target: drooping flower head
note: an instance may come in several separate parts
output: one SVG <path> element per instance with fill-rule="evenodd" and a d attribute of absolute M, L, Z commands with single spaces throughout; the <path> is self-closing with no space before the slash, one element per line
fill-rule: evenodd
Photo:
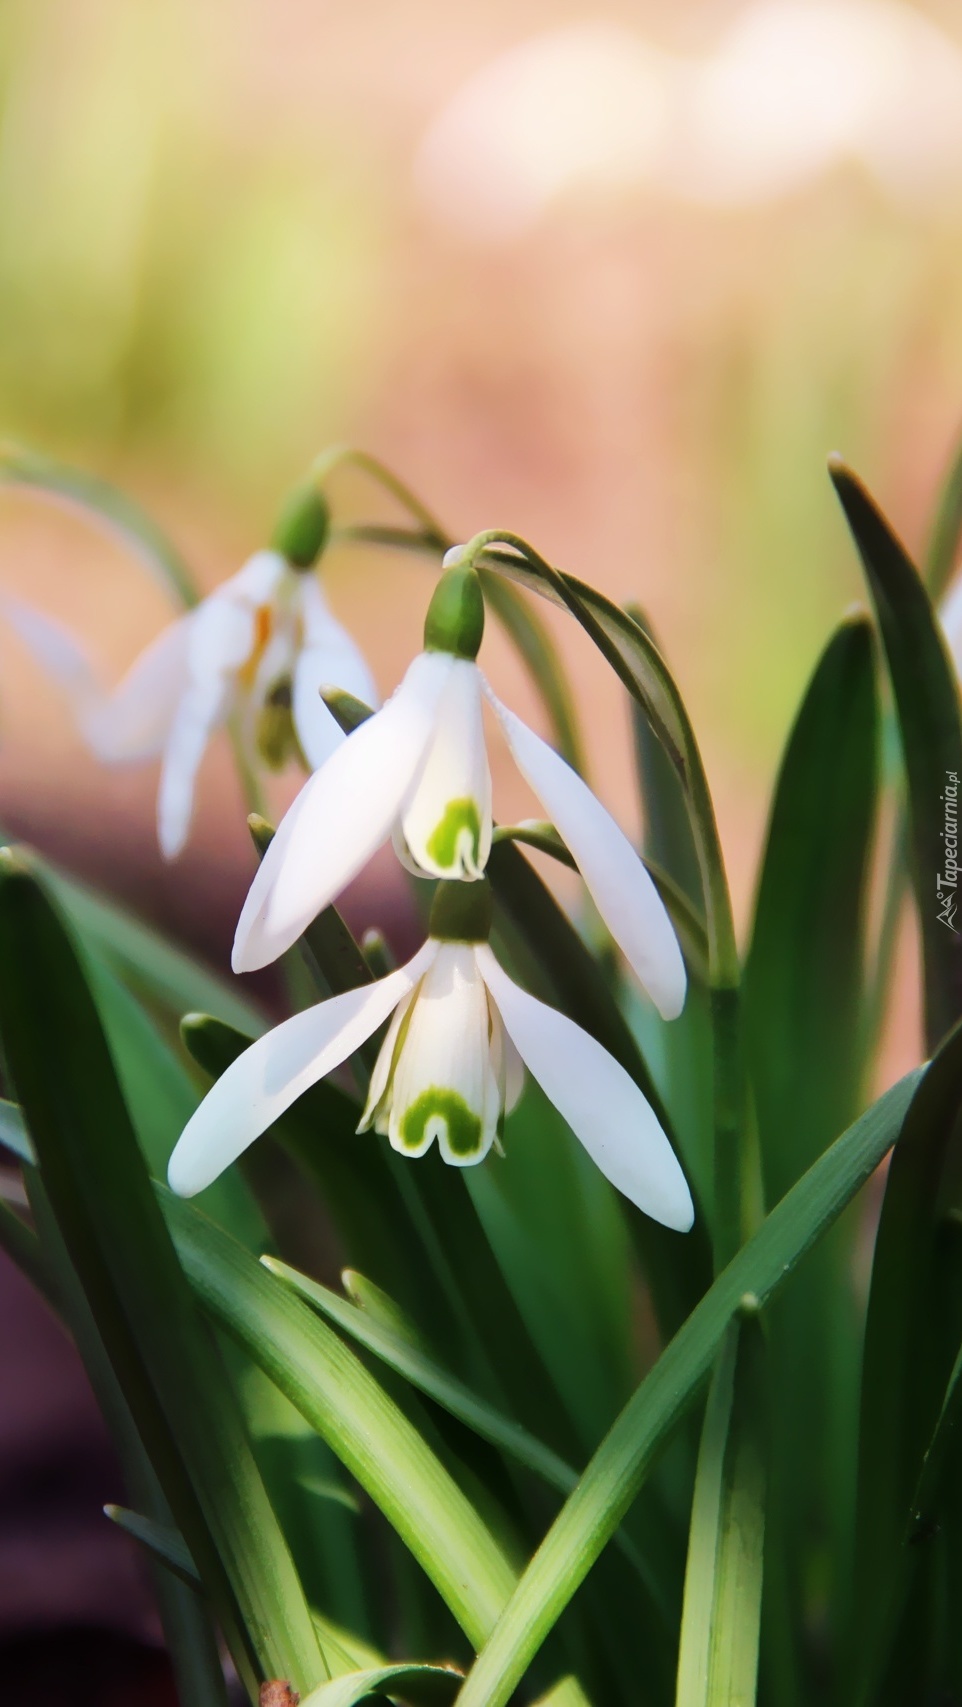
<path fill-rule="evenodd" d="M 686 983 L 683 959 L 668 914 L 640 858 L 616 823 L 571 766 L 495 697 L 476 661 L 484 630 L 483 596 L 475 569 L 457 563 L 440 577 L 425 622 L 425 645 L 386 706 L 352 732 L 302 790 L 283 820 L 255 877 L 237 927 L 233 957 L 235 972 L 266 966 L 293 943 L 316 914 L 329 904 L 389 836 L 414 872 L 439 879 L 477 881 L 484 873 L 492 838 L 491 784 L 482 719 L 483 701 L 489 703 L 516 762 L 568 848 L 610 932 L 665 1019 L 676 1017 L 683 1007 Z"/>
<path fill-rule="evenodd" d="M 693 1208 L 685 1177 L 653 1110 L 623 1067 L 569 1018 L 523 991 L 501 968 L 489 946 L 490 897 L 487 883 L 441 883 L 432 912 L 429 939 L 408 964 L 377 982 L 337 996 L 291 1018 L 255 1042 L 225 1071 L 189 1121 L 170 1159 L 168 1178 L 173 1191 L 188 1197 L 205 1188 L 313 1084 L 344 1062 L 390 1015 L 390 1022 L 375 1065 L 358 1131 L 375 1127 L 402 1156 L 422 1157 L 436 1141 L 443 1161 L 460 1168 L 481 1163 L 498 1140 L 505 1114 L 519 1099 L 526 1067 L 608 1179 L 639 1208 L 670 1227 L 685 1232 L 692 1224 Z"/>
<path fill-rule="evenodd" d="M 371 702 L 375 694 L 371 675 L 355 643 L 331 612 L 313 570 L 328 535 L 328 513 L 323 497 L 313 487 L 296 493 L 278 523 L 271 548 L 260 551 L 196 607 L 168 626 L 146 649 L 111 695 L 104 695 L 88 662 L 68 636 L 45 618 L 19 604 L 11 615 L 22 637 L 66 690 L 88 744 L 104 763 L 162 758 L 157 811 L 159 844 L 167 859 L 180 853 L 189 833 L 197 771 L 212 732 L 230 718 L 237 717 L 241 741 L 250 760 L 278 769 L 291 756 L 302 756 L 309 769 L 323 765 L 344 737 L 320 695 L 323 686 L 337 686 Z"/>

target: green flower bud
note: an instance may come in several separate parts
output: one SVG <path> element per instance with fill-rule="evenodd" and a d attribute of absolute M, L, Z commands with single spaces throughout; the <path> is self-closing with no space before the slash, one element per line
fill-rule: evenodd
<path fill-rule="evenodd" d="M 463 659 L 474 660 L 478 653 L 483 635 L 485 614 L 483 596 L 478 575 L 472 567 L 456 566 L 445 571 L 437 584 L 427 612 L 424 628 L 424 648 L 428 651 L 446 652 Z"/>
<path fill-rule="evenodd" d="M 328 537 L 330 521 L 328 506 L 324 497 L 314 485 L 298 487 L 288 498 L 273 532 L 271 544 L 294 569 L 309 570 L 320 556 Z"/>
<path fill-rule="evenodd" d="M 488 941 L 492 919 L 492 900 L 490 884 L 487 879 L 473 881 L 440 881 L 436 889 L 429 918 L 429 935 L 436 940 L 471 943 Z"/>

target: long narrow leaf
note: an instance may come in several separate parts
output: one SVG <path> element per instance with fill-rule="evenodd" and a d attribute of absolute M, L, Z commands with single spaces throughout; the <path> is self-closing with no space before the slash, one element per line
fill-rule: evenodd
<path fill-rule="evenodd" d="M 756 1692 L 763 1564 L 765 1472 L 763 1349 L 760 1325 L 751 1315 L 729 1327 L 717 1364 L 706 1409 L 692 1511 L 676 1695 L 677 1707 L 750 1707 Z"/>
<path fill-rule="evenodd" d="M 864 487 L 842 463 L 833 460 L 829 470 L 864 566 L 876 611 L 895 698 L 907 780 L 914 881 L 919 912 L 925 979 L 925 1017 L 928 1046 L 932 1050 L 962 1012 L 962 934 L 954 923 L 955 869 L 948 859 L 959 852 L 949 844 L 958 838 L 959 791 L 962 786 L 962 739 L 958 688 L 941 630 L 927 594 L 908 553 Z"/>
<path fill-rule="evenodd" d="M 854 1617 L 851 1626 L 852 1664 L 864 1672 L 892 1631 L 895 1607 L 919 1550 L 906 1547 L 917 1485 L 938 1419 L 959 1341 L 959 1308 L 945 1291 L 941 1252 L 945 1232 L 940 1203 L 943 1178 L 962 1103 L 962 1025 L 953 1032 L 931 1066 L 914 1101 L 890 1166 L 875 1248 L 863 1360 Z"/>
<path fill-rule="evenodd" d="M 895 1142 L 920 1076 L 913 1072 L 895 1086 L 843 1134 L 776 1207 L 716 1281 L 650 1372 L 610 1431 L 525 1572 L 495 1632 L 470 1673 L 458 1707 L 503 1707 L 540 1645 L 635 1498 L 658 1451 L 706 1379 L 727 1329 L 747 1292 L 762 1304 L 781 1286 L 810 1246 L 824 1233 Z"/>
<path fill-rule="evenodd" d="M 448 1668 L 423 1665 L 398 1664 L 346 1674 L 333 1680 L 314 1691 L 302 1702 L 301 1707 L 356 1707 L 359 1703 L 381 1697 L 401 1698 L 412 1707 L 439 1707 L 454 1701 L 462 1675 Z"/>
<path fill-rule="evenodd" d="M 152 1193 L 90 993 L 67 933 L 34 876 L 9 853 L 0 854 L 0 1028 L 5 1056 L 37 1152 L 45 1188 L 65 1244 L 92 1306 L 101 1336 L 181 1529 L 230 1635 L 243 1631 L 265 1675 L 287 1675 L 308 1686 L 324 1675 L 323 1660 L 293 1564 L 266 1497 L 236 1405 L 199 1319 Z M 246 1654 L 237 1650 L 237 1664 L 247 1669 Z"/>
<path fill-rule="evenodd" d="M 159 1188 L 163 1208 L 189 1278 L 205 1310 L 232 1335 L 330 1445 L 344 1465 L 377 1503 L 432 1580 L 473 1643 L 480 1642 L 491 1628 L 514 1583 L 516 1573 L 472 1506 L 410 1423 L 359 1360 L 312 1311 L 197 1210 Z"/>

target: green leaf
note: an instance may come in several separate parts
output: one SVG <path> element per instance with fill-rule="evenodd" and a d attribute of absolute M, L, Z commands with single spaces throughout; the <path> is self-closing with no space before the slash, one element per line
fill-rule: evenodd
<path fill-rule="evenodd" d="M 302 1703 L 300 1707 L 352 1707 L 375 1696 L 401 1698 L 412 1707 L 430 1707 L 454 1701 L 463 1674 L 446 1667 L 411 1664 L 399 1664 L 345 1674 L 314 1690 Z"/>
<path fill-rule="evenodd" d="M 37 1171 L 31 1168 L 27 1176 L 48 1282 L 44 1293 L 56 1313 L 61 1314 L 78 1350 L 116 1450 L 127 1492 L 162 1530 L 176 1532 L 170 1509 L 151 1465 L 125 1397 L 109 1359 L 94 1318 L 67 1253 Z M 207 1603 L 194 1586 L 188 1587 L 167 1568 L 150 1561 L 149 1569 L 181 1707 L 226 1707 L 227 1693 L 216 1637 Z"/>
<path fill-rule="evenodd" d="M 194 1009 L 212 1012 L 222 1020 L 257 1036 L 264 1028 L 264 1018 L 259 1008 L 239 995 L 233 987 L 186 954 L 168 943 L 159 933 L 116 904 L 39 860 L 48 888 L 90 948 L 133 991 L 178 1018 L 183 1013 Z"/>
<path fill-rule="evenodd" d="M 877 778 L 877 716 L 871 627 L 864 618 L 844 622 L 830 642 L 815 671 L 788 742 L 778 778 L 756 902 L 752 939 L 744 976 L 744 1012 L 767 1192 L 773 1202 L 781 1198 L 850 1118 L 856 1104 L 863 1065 L 855 1044 L 859 1027 L 869 855 L 874 822 Z"/>
<path fill-rule="evenodd" d="M 698 857 L 681 780 L 662 743 L 655 735 L 639 704 L 632 700 L 632 722 L 636 767 L 643 812 L 644 850 L 654 864 L 669 877 L 691 904 L 700 901 L 701 887 Z M 658 645 L 650 624 L 638 607 L 628 604 L 625 613 Z"/>
<path fill-rule="evenodd" d="M 115 1524 L 144 1546 L 151 1555 L 188 1585 L 199 1591 L 202 1586 L 200 1576 L 183 1538 L 175 1529 L 157 1522 L 125 1507 L 108 1503 L 104 1508 L 104 1514 Z"/>
<path fill-rule="evenodd" d="M 157 1187 L 183 1265 L 204 1308 L 238 1342 L 324 1439 L 378 1506 L 427 1573 L 472 1642 L 476 1644 L 490 1631 L 516 1579 L 513 1568 L 468 1500 L 415 1429 L 356 1356 L 308 1307 L 194 1208 Z"/>
<path fill-rule="evenodd" d="M 714 1045 L 714 1193 L 712 1231 L 717 1268 L 727 1261 L 759 1218 L 761 1193 L 739 1018 L 739 960 L 725 866 L 706 774 L 688 713 L 670 671 L 648 635 L 627 613 L 583 582 L 552 567 L 515 535 L 492 533 L 477 536 L 478 561 L 571 611 L 643 711 L 679 777 L 687 802 L 698 859 L 706 918 Z M 512 549 L 498 549 L 502 541 Z"/>
<path fill-rule="evenodd" d="M 926 1038 L 931 1051 L 962 1012 L 962 934 L 940 918 L 937 880 L 945 874 L 946 785 L 958 787 L 962 772 L 962 731 L 960 727 L 958 687 L 938 621 L 925 590 L 907 552 L 864 487 L 842 463 L 831 462 L 830 473 L 865 568 L 887 660 L 901 734 L 908 788 L 913 874 L 919 911 L 924 966 Z"/>
<path fill-rule="evenodd" d="M 957 1228 L 945 1220 L 942 1201 L 948 1157 L 955 1146 L 962 1087 L 962 1029 L 952 1032 L 929 1068 L 913 1102 L 890 1165 L 876 1241 L 864 1345 L 859 1452 L 854 1615 L 851 1624 L 853 1676 L 865 1675 L 895 1631 L 896 1612 L 920 1550 L 908 1546 L 916 1491 L 944 1401 L 962 1331 L 958 1292 Z"/>
<path fill-rule="evenodd" d="M 173 1052 L 135 998 L 109 970 L 93 961 L 88 965 L 88 976 L 117 1072 L 121 1091 L 132 1119 L 148 1170 L 154 1178 L 165 1179 L 170 1153 L 198 1104 L 199 1095 L 181 1060 Z M 201 1206 L 213 1218 L 258 1254 L 273 1241 L 257 1201 L 236 1169 L 216 1182 L 202 1194 Z"/>
<path fill-rule="evenodd" d="M 482 568 L 480 574 L 486 605 L 492 610 L 519 652 L 540 694 L 559 750 L 575 770 L 584 773 L 584 753 L 578 725 L 577 713 L 564 667 L 549 632 L 523 598 L 502 577 Z"/>
<path fill-rule="evenodd" d="M 714 1374 L 705 1415 L 692 1509 L 676 1696 L 677 1707 L 730 1707 L 731 1702 L 748 1705 L 756 1699 L 765 1519 L 765 1472 L 763 1344 L 760 1324 L 751 1315 L 729 1326 Z"/>
<path fill-rule="evenodd" d="M 860 1046 L 868 880 L 877 786 L 877 718 L 872 629 L 860 616 L 843 623 L 825 649 L 810 682 L 786 747 L 772 809 L 744 981 L 745 1022 L 767 1197 L 778 1201 L 855 1113 L 865 1064 Z M 861 1322 L 850 1279 L 851 1247 L 841 1228 L 821 1243 L 798 1283 L 774 1310 L 770 1365 L 773 1418 L 773 1489 L 778 1515 L 769 1539 L 775 1562 L 769 1592 L 781 1584 L 799 1623 L 806 1621 L 806 1584 L 820 1580 L 832 1629 L 844 1630 L 851 1579 L 855 1418 Z"/>
<path fill-rule="evenodd" d="M 180 1528 L 205 1582 L 239 1667 L 250 1677 L 252 1655 L 266 1675 L 289 1675 L 307 1686 L 325 1671 L 315 1633 L 286 1544 L 276 1525 L 232 1394 L 191 1298 L 150 1187 L 90 991 L 67 933 L 35 877 L 7 851 L 0 856 L 0 1026 L 5 1058 L 38 1154 L 46 1194 L 120 1384 Z"/>
<path fill-rule="evenodd" d="M 522 1426 L 472 1391 L 434 1358 L 392 1300 L 386 1299 L 390 1314 L 380 1307 L 378 1314 L 354 1304 L 277 1259 L 264 1256 L 263 1265 L 342 1330 L 465 1425 L 560 1492 L 569 1493 L 577 1483 L 579 1472 Z M 656 1604 L 664 1605 L 657 1579 L 630 1539 L 620 1531 L 615 1540 L 640 1576 Z M 353 1273 L 351 1283 L 367 1295 L 371 1284 Z M 376 1288 L 381 1302 L 387 1297 Z"/>
<path fill-rule="evenodd" d="M 0 483 L 35 490 L 74 507 L 118 537 L 156 580 L 186 609 L 196 605 L 199 597 L 191 574 L 184 560 L 162 531 L 134 501 L 101 478 L 59 463 L 41 454 L 14 446 L 0 446 Z"/>
<path fill-rule="evenodd" d="M 962 536 L 962 444 L 959 445 L 945 480 L 937 506 L 925 560 L 925 579 L 932 602 L 936 605 L 946 590 L 958 561 L 960 540 Z"/>
<path fill-rule="evenodd" d="M 637 1495 L 658 1452 L 704 1382 L 746 1292 L 764 1305 L 868 1178 L 897 1137 L 920 1075 L 913 1072 L 889 1091 L 841 1136 L 767 1217 L 753 1237 L 722 1272 L 621 1413 L 526 1570 L 497 1627 L 467 1679 L 458 1707 L 504 1707 L 535 1653 Z"/>
<path fill-rule="evenodd" d="M 0 1098 L 0 1144 L 15 1156 L 22 1162 L 33 1163 L 36 1159 L 31 1139 L 24 1123 L 21 1111 L 15 1103 Z"/>
<path fill-rule="evenodd" d="M 493 845 L 487 869 L 500 915 L 507 920 L 548 987 L 546 993 L 566 1014 L 603 1045 L 632 1077 L 654 1109 L 670 1140 L 675 1141 L 671 1119 L 628 1025 L 615 1000 L 610 981 L 544 883 L 518 850 L 506 842 Z M 708 1284 L 710 1268 L 704 1217 L 696 1215 L 695 1227 L 688 1239 L 684 1263 L 678 1263 L 677 1238 L 648 1217 L 630 1217 L 662 1331 L 666 1339 L 687 1315 Z"/>
<path fill-rule="evenodd" d="M 707 939 L 704 922 L 696 906 L 663 866 L 647 856 L 642 856 L 642 862 L 650 875 L 671 919 L 691 973 L 704 982 L 707 978 Z M 546 854 L 573 870 L 577 869 L 572 856 L 553 826 L 548 823 L 527 821 L 516 825 L 496 825 L 493 834 L 493 843 L 513 842 Z"/>
<path fill-rule="evenodd" d="M 320 1192 L 342 1238 L 347 1262 L 373 1276 L 422 1327 L 458 1370 L 499 1398 L 539 1433 L 562 1445 L 558 1401 L 486 1240 L 463 1179 L 431 1154 L 416 1165 L 392 1151 L 385 1140 L 356 1136 L 359 1107 L 328 1081 L 313 1086 L 276 1124 L 275 1133 Z M 218 1076 L 250 1041 L 205 1016 L 190 1016 L 183 1027 L 186 1046 L 206 1070 Z M 410 1261 L 412 1247 L 421 1252 L 417 1264 Z"/>

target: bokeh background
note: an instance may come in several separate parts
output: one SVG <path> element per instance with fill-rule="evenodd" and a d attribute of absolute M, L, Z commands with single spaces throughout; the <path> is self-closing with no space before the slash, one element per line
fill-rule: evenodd
<path fill-rule="evenodd" d="M 746 920 L 774 767 L 805 680 L 834 620 L 861 594 L 856 565 L 824 471 L 827 452 L 842 450 L 917 549 L 962 423 L 962 23 L 953 0 L 675 0 L 675 4 L 516 0 L 442 8 L 433 0 L 372 0 L 350 7 L 310 0 L 6 0 L 0 11 L 0 434 L 110 477 L 145 503 L 212 586 L 264 540 L 281 497 L 325 443 L 348 439 L 388 460 L 460 537 L 493 525 L 520 531 L 557 563 L 647 608 L 689 700 L 716 796 L 740 920 Z M 100 771 L 82 750 L 62 706 L 12 638 L 0 628 L 0 821 L 223 961 L 252 860 L 226 751 L 209 756 L 195 835 L 182 862 L 165 869 L 155 848 L 151 770 Z M 29 495 L 0 490 L 0 584 L 73 625 L 113 680 L 170 613 L 158 589 L 96 528 Z M 364 642 L 386 692 L 417 645 L 429 571 L 415 562 L 340 550 L 326 569 L 333 604 Z M 636 822 L 625 704 L 584 641 L 559 619 L 554 625 L 587 709 L 594 780 L 628 826 Z M 333 490 L 341 519 L 387 518 L 390 509 L 361 478 L 342 477 Z M 484 658 L 507 698 L 537 716 L 518 664 L 494 636 Z M 387 864 L 349 902 L 352 923 L 391 917 Z M 890 1072 L 909 1062 L 917 1043 L 906 1005 L 893 1022 Z M 503 816 L 528 805 L 505 765 L 495 778 Z"/>

